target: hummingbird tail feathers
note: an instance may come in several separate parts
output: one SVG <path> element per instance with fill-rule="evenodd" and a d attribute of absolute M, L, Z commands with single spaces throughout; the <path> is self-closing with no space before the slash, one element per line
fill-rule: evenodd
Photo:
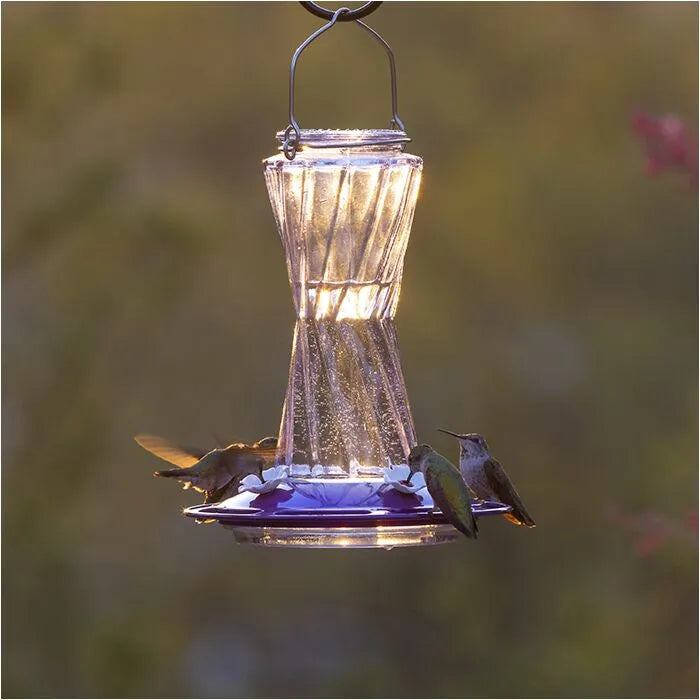
<path fill-rule="evenodd" d="M 471 523 L 456 522 L 456 521 L 452 523 L 457 529 L 470 539 L 476 540 L 478 537 L 478 528 L 477 524 L 476 519 L 472 519 Z"/>
<path fill-rule="evenodd" d="M 470 539 L 475 540 L 478 538 L 478 527 L 477 522 L 470 507 L 466 511 L 457 511 L 453 508 L 441 506 L 441 509 L 451 524 L 460 532 Z"/>
<path fill-rule="evenodd" d="M 504 517 L 513 524 L 525 526 L 529 528 L 537 526 L 535 522 L 526 512 L 512 512 L 510 513 L 505 513 Z"/>

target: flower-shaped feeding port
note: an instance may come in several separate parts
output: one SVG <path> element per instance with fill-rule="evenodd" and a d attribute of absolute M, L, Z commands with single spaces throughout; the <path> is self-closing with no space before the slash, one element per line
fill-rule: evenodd
<path fill-rule="evenodd" d="M 277 466 L 262 471 L 262 479 L 256 475 L 252 474 L 248 475 L 241 479 L 238 489 L 239 493 L 247 491 L 257 494 L 262 494 L 271 492 L 278 488 L 287 489 L 293 488 L 289 484 L 288 468 L 285 466 Z"/>
<path fill-rule="evenodd" d="M 412 477 L 409 467 L 404 465 L 389 467 L 384 470 L 384 481 L 386 485 L 401 493 L 408 494 L 414 494 L 426 487 L 425 478 L 421 472 L 414 473 Z"/>

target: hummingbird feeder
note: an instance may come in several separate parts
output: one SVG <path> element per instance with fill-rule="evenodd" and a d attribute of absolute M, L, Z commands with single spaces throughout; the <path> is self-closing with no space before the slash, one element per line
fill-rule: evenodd
<path fill-rule="evenodd" d="M 184 513 L 199 519 L 216 520 L 231 530 L 238 542 L 274 546 L 334 547 L 386 547 L 435 544 L 451 541 L 461 536 L 434 506 L 426 488 L 413 491 L 392 478 L 417 442 L 400 361 L 394 318 L 400 295 L 404 257 L 410 234 L 423 165 L 421 157 L 404 152 L 409 139 L 398 113 L 395 60 L 389 44 L 362 20 L 382 3 L 370 1 L 354 11 L 344 7 L 332 12 L 312 2 L 301 2 L 308 11 L 329 21 L 301 44 L 292 57 L 289 79 L 289 126 L 277 134 L 279 152 L 263 161 L 264 176 L 278 230 L 284 249 L 296 316 L 287 389 L 280 423 L 278 466 L 286 467 L 287 479 L 270 489 L 250 489 L 219 503 L 188 507 Z M 390 129 L 302 129 L 296 120 L 294 98 L 296 66 L 301 53 L 318 37 L 338 23 L 354 22 L 383 46 L 389 58 L 392 110 Z M 510 509 L 497 502 L 473 503 L 474 515 L 502 514 Z"/>

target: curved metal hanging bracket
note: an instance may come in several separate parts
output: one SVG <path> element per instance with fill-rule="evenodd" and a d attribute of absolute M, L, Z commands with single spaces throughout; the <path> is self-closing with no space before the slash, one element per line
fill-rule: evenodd
<path fill-rule="evenodd" d="M 377 32 L 360 20 L 356 20 L 356 23 L 363 28 L 379 43 L 383 46 L 387 53 L 390 66 L 391 94 L 392 102 L 392 118 L 391 122 L 394 128 L 403 131 L 405 130 L 404 125 L 398 114 L 397 93 L 397 83 L 395 62 L 395 58 L 392 50 L 388 43 Z"/>
<path fill-rule="evenodd" d="M 289 85 L 289 124 L 285 130 L 282 150 L 287 160 L 293 160 L 301 144 L 301 130 L 295 116 L 295 79 L 297 62 L 301 54 L 313 41 L 339 21 L 353 21 L 370 34 L 376 41 L 382 45 L 387 53 L 389 61 L 391 85 L 392 113 L 391 125 L 396 131 L 404 132 L 405 128 L 403 123 L 398 114 L 396 69 L 394 55 L 388 43 L 374 30 L 356 17 L 365 16 L 374 10 L 381 3 L 375 2 L 366 4 L 354 11 L 346 7 L 342 7 L 332 13 L 330 21 L 309 36 L 294 52 L 290 66 Z M 330 11 L 313 3 L 302 2 L 301 4 L 314 14 L 325 17 Z M 400 138 L 397 134 L 397 139 L 384 139 L 376 143 L 402 143 L 408 140 L 404 133 Z M 361 145 L 372 145 L 371 142 L 363 141 Z M 354 144 L 341 144 L 348 147 Z"/>

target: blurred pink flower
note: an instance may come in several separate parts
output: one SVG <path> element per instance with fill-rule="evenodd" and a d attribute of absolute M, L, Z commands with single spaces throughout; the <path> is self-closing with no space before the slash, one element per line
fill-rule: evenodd
<path fill-rule="evenodd" d="M 698 142 L 697 135 L 692 135 L 684 122 L 676 115 L 667 115 L 656 117 L 640 111 L 632 115 L 632 125 L 637 136 L 642 142 L 645 148 L 646 168 L 648 174 L 652 176 L 671 170 L 675 170 L 687 175 L 689 185 L 694 187 L 698 180 Z"/>
<path fill-rule="evenodd" d="M 677 520 L 654 511 L 648 511 L 637 514 L 626 513 L 617 506 L 610 506 L 607 512 L 608 519 L 633 536 L 633 547 L 636 554 L 642 558 L 650 555 L 662 546 L 673 540 L 687 544 L 697 544 L 697 524 L 698 514 L 697 509 L 689 511 L 683 519 Z"/>

